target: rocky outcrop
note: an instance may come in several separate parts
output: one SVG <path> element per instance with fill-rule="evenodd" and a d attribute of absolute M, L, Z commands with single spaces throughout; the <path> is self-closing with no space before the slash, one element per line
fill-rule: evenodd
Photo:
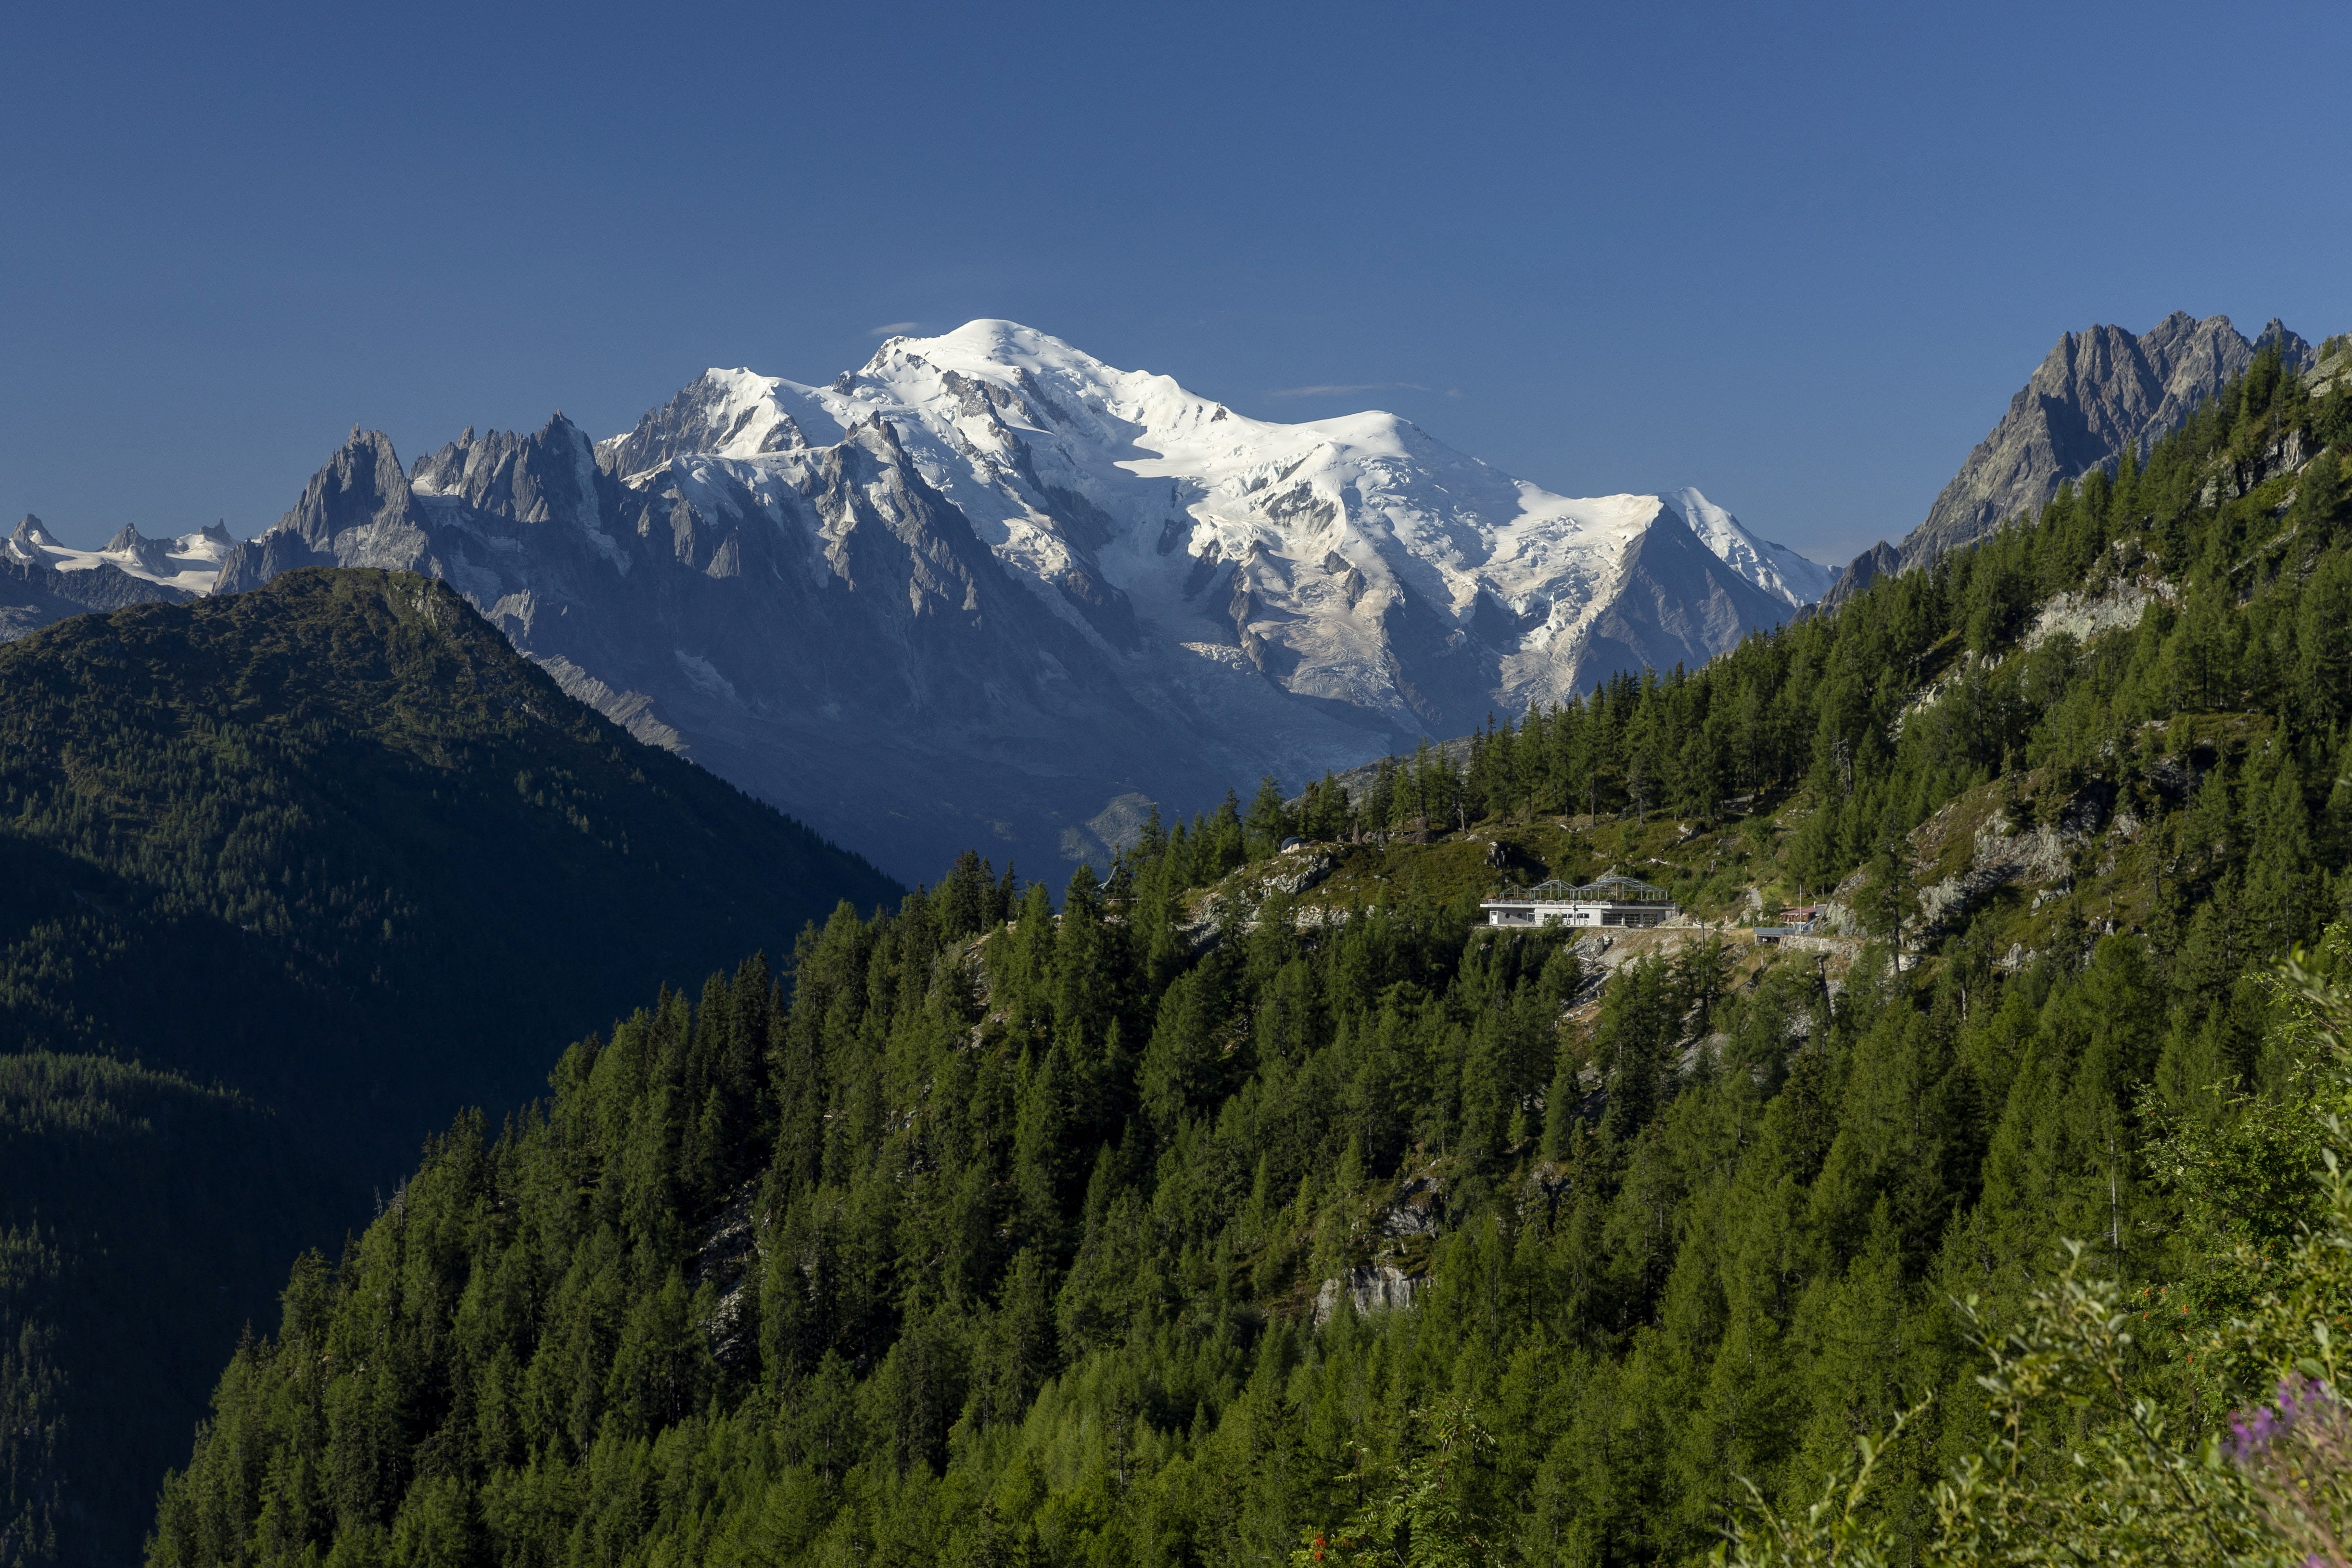
<path fill-rule="evenodd" d="M 2172 603 L 2176 593 L 2171 584 L 2155 576 L 2142 575 L 2116 581 L 2095 591 L 2071 591 L 2046 600 L 2037 611 L 2035 620 L 2021 640 L 2024 648 L 2035 648 L 2052 637 L 2065 635 L 2080 642 L 2107 631 L 2137 626 L 2150 603 Z"/>
<path fill-rule="evenodd" d="M 1970 914 L 2000 889 L 2014 887 L 2035 889 L 2034 907 L 2073 887 L 2076 855 L 2108 826 L 2116 797 L 2113 785 L 2097 781 L 2071 795 L 2052 821 L 2034 822 L 2017 804 L 2000 805 L 2001 784 L 1980 786 L 1948 803 L 1907 837 L 1913 863 L 1921 868 L 1915 925 L 1906 926 L 1906 940 L 1928 941 L 1964 928 Z M 1842 882 L 1824 907 L 1839 930 L 1860 931 L 1865 924 L 1855 911 L 1867 899 L 1867 872 L 1859 868 Z"/>
<path fill-rule="evenodd" d="M 2225 464 L 2207 479 L 2200 492 L 2200 505 L 2209 507 L 2243 497 L 2273 478 L 2299 471 L 2315 453 L 2305 429 L 2299 426 L 2283 432 L 2262 451 L 2238 461 Z"/>
<path fill-rule="evenodd" d="M 1275 859 L 1265 877 L 1263 885 L 1266 890 L 1295 897 L 1317 886 L 1329 875 L 1337 863 L 1329 855 L 1308 847 L 1299 847 L 1285 853 Z"/>
<path fill-rule="evenodd" d="M 1431 1248 L 1443 1228 L 1444 1200 L 1443 1183 L 1429 1170 L 1405 1177 L 1372 1227 L 1378 1255 L 1369 1263 L 1324 1279 L 1318 1289 L 1313 1321 L 1319 1328 L 1329 1321 L 1344 1300 L 1360 1314 L 1412 1308 L 1432 1283 L 1426 1268 Z"/>
<path fill-rule="evenodd" d="M 755 1180 L 737 1189 L 702 1232 L 688 1280 L 691 1288 L 711 1287 L 714 1300 L 698 1323 L 714 1362 L 732 1373 L 756 1356 L 760 1251 L 756 1212 L 761 1184 Z"/>
<path fill-rule="evenodd" d="M 1968 867 L 1919 890 L 1920 929 L 1932 936 L 1957 928 L 1968 913 L 1998 888 L 2019 883 L 2042 889 L 2072 886 L 2071 852 L 2095 832 L 2102 819 L 2101 802 L 2084 795 L 2070 805 L 2058 822 L 2021 827 L 1998 814 L 1977 827 Z"/>
<path fill-rule="evenodd" d="M 1382 1263 L 1347 1269 L 1342 1274 L 1324 1279 L 1318 1290 L 1313 1321 L 1318 1329 L 1329 1322 L 1344 1299 L 1360 1315 L 1413 1307 L 1417 1298 L 1431 1283 L 1426 1278 L 1412 1278 L 1394 1263 Z"/>
<path fill-rule="evenodd" d="M 2314 400 L 2341 390 L 2352 390 L 2352 378 L 2347 378 L 2346 372 L 2352 369 L 2352 348 L 2338 347 L 2317 361 L 2307 374 L 2305 387 Z"/>

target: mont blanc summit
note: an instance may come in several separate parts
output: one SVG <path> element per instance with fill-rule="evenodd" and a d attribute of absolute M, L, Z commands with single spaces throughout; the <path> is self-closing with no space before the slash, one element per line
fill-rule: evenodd
<path fill-rule="evenodd" d="M 1754 536 L 1696 492 L 1578 500 L 1555 496 L 1456 452 L 1399 416 L 1377 411 L 1295 426 L 1248 419 L 1158 374 L 1116 370 L 1050 336 L 1008 321 L 979 321 L 938 339 L 892 339 L 865 368 L 821 388 L 716 370 L 599 454 L 627 479 L 684 454 L 683 446 L 742 465 L 791 463 L 791 451 L 880 419 L 894 427 L 920 475 L 967 516 L 1002 563 L 1106 640 L 1201 644 L 1204 617 L 1220 625 L 1214 641 L 1294 694 L 1339 701 L 1405 731 L 1470 721 L 1493 704 L 1560 696 L 1575 686 L 1596 626 L 1613 605 L 1632 546 L 1663 518 L 1695 534 L 1729 576 L 1696 596 L 1717 620 L 1764 625 L 1820 595 L 1827 570 Z M 1696 662 L 1719 650 L 1704 614 L 1638 648 L 1652 663 Z M 1734 579 L 1778 606 L 1748 603 Z"/>
<path fill-rule="evenodd" d="M 1115 369 L 1043 331 L 982 320 L 937 338 L 891 338 L 865 366 L 817 386 L 740 370 L 710 369 L 626 432 L 595 442 L 560 416 L 534 434 L 466 434 L 404 468 L 383 436 L 356 430 L 278 525 L 226 552 L 216 591 L 245 589 L 299 564 L 413 567 L 444 577 L 579 697 L 907 874 L 925 875 L 967 842 L 995 843 L 1033 871 L 1106 853 L 1161 798 L 1269 772 L 1289 782 L 1585 689 L 1619 669 L 1697 664 L 1819 597 L 1829 571 L 1752 533 L 1696 490 L 1570 500 L 1508 477 L 1389 412 L 1290 425 L 1255 420 L 1157 374 Z"/>

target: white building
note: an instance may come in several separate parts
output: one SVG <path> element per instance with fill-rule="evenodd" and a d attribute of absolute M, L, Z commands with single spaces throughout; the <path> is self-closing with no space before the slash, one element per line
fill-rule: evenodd
<path fill-rule="evenodd" d="M 1643 928 L 1655 926 L 1678 913 L 1678 906 L 1665 889 L 1612 871 L 1592 883 L 1573 887 L 1553 879 L 1528 889 L 1506 889 L 1502 895 L 1481 902 L 1489 925 L 1504 927 L 1571 926 Z"/>

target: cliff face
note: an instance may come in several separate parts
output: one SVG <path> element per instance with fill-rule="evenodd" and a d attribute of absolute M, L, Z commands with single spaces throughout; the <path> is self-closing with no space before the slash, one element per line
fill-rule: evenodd
<path fill-rule="evenodd" d="M 2197 406 L 2247 368 L 2261 345 L 2278 339 L 2296 369 L 2308 367 L 2310 346 L 2274 319 L 2250 342 L 2224 315 L 2198 320 L 2176 311 L 2143 335 L 2107 324 L 2062 337 L 1987 437 L 1979 443 L 1902 547 L 1906 563 L 1918 564 L 1985 535 L 2010 520 L 2040 508 L 2064 482 L 2115 460 L 2127 448 L 2142 454 L 2156 437 L 2179 426 Z"/>
<path fill-rule="evenodd" d="M 2143 334 L 2108 324 L 2064 334 L 1937 499 L 1925 520 L 1895 547 L 1882 542 L 1849 565 L 1822 598 L 1824 608 L 1842 602 L 1880 574 L 1931 563 L 1946 552 L 1971 543 L 2019 516 L 2037 511 L 2064 483 L 2116 460 L 2126 448 L 2140 454 L 2248 367 L 2263 345 L 2278 341 L 2294 369 L 2309 369 L 2314 356 L 2310 345 L 2274 319 L 2250 341 L 2223 315 L 2199 320 L 2177 310 Z"/>

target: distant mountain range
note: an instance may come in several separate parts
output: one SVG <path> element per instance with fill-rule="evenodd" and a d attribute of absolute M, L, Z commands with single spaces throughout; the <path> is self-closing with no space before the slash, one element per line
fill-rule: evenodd
<path fill-rule="evenodd" d="M 57 541 L 37 517 L 26 515 L 0 547 L 0 643 L 69 616 L 118 609 L 135 604 L 182 602 L 211 590 L 222 560 L 236 543 L 225 526 L 215 525 L 173 541 L 149 540 L 126 525 L 100 551 L 76 551 Z"/>
<path fill-rule="evenodd" d="M 1160 375 L 1116 369 L 1032 328 L 984 320 L 937 339 L 898 338 L 824 387 L 712 369 L 625 433 L 597 443 L 560 416 L 534 434 L 466 435 L 404 468 L 385 437 L 356 429 L 283 520 L 257 539 L 221 550 L 208 535 L 157 545 L 127 530 L 100 552 L 67 552 L 28 519 L 5 552 L 21 577 L 47 566 L 121 595 L 250 589 L 291 566 L 322 563 L 412 568 L 446 580 L 566 687 L 639 737 L 682 752 L 909 878 L 930 878 L 969 843 L 1042 873 L 1123 845 L 1155 801 L 1195 807 L 1261 772 L 1297 781 L 1583 689 L 1619 669 L 1697 664 L 1818 598 L 1831 571 L 1752 533 L 1696 490 L 1574 500 L 1509 478 L 1385 412 L 1291 426 L 1249 419 Z"/>
<path fill-rule="evenodd" d="M 1124 845 L 1155 804 L 1191 808 L 1263 772 L 1291 784 L 1584 689 L 1619 670 L 1699 664 L 1756 629 L 1972 541 L 2178 425 L 2273 340 L 2303 368 L 2311 348 L 2275 320 L 2252 341 L 2223 318 L 2175 313 L 2144 334 L 2108 325 L 2064 335 L 1913 531 L 1833 572 L 1756 535 L 1695 489 L 1574 500 L 1509 478 L 1385 412 L 1289 426 L 1249 419 L 1160 375 L 1116 369 L 1032 328 L 983 320 L 936 339 L 892 338 L 861 368 L 822 386 L 714 368 L 623 434 L 597 442 L 560 416 L 534 433 L 466 434 L 404 467 L 383 435 L 356 429 L 278 525 L 243 543 L 215 527 L 167 542 L 124 529 L 100 552 L 68 550 L 29 517 L 0 550 L 0 638 L 83 610 L 249 588 L 299 564 L 400 566 L 445 578 L 573 694 L 644 740 L 688 755 L 910 879 L 929 879 L 966 844 L 1044 873 Z"/>

